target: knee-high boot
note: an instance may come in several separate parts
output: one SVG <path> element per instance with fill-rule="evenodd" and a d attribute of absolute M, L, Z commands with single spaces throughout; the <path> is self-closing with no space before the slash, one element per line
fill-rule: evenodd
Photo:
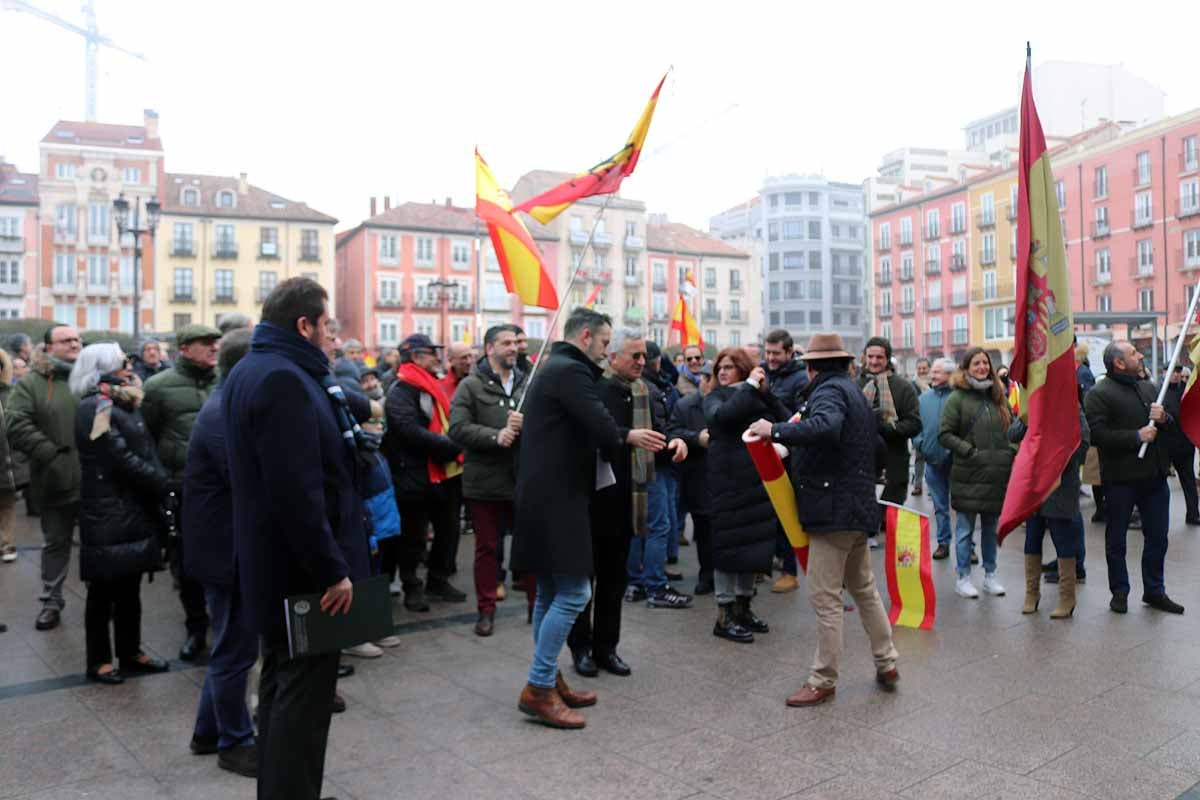
<path fill-rule="evenodd" d="M 1059 594 L 1057 606 L 1049 616 L 1053 619 L 1064 619 L 1072 616 L 1076 603 L 1076 558 L 1064 558 L 1059 560 L 1060 579 L 1059 584 Z"/>
<path fill-rule="evenodd" d="M 1026 554 L 1024 559 L 1025 569 L 1025 598 L 1022 613 L 1027 615 L 1036 613 L 1040 599 L 1041 564 L 1039 555 L 1033 554 Z"/>

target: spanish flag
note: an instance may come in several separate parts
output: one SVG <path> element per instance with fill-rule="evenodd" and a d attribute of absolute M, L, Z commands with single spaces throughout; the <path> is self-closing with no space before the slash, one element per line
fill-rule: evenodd
<path fill-rule="evenodd" d="M 613 155 L 591 168 L 516 206 L 515 210 L 528 213 L 541 223 L 546 224 L 572 204 L 582 198 L 600 194 L 610 194 L 617 191 L 623 179 L 633 173 L 640 156 L 666 75 L 664 74 L 623 147 Z"/>
<path fill-rule="evenodd" d="M 703 351 L 704 345 L 700 330 L 694 317 L 689 313 L 684 298 L 680 296 L 673 314 L 670 329 L 679 333 L 681 347 L 686 347 L 694 345 L 699 346 Z"/>
<path fill-rule="evenodd" d="M 1045 139 L 1033 98 L 1029 47 L 1021 101 L 1017 206 L 1018 227 L 1015 337 L 1010 376 L 1023 387 L 1021 399 L 1028 426 L 1026 436 L 1016 456 L 1001 511 L 998 533 L 1000 541 L 1039 508 L 1056 485 L 1081 440 L 1078 409 L 1073 324 L 1065 247 L 1052 168 L 1047 155 Z"/>
<path fill-rule="evenodd" d="M 886 518 L 886 542 L 885 553 L 887 586 L 891 604 L 889 619 L 893 625 L 930 630 L 934 624 L 936 608 L 936 594 L 932 576 L 932 561 L 928 517 L 909 508 L 883 502 Z"/>
<path fill-rule="evenodd" d="M 793 549 L 802 570 L 807 573 L 809 546 L 808 538 L 799 520 L 795 493 L 782 462 L 782 458 L 772 442 L 755 436 L 747 431 L 742 437 L 748 449 L 755 467 L 763 483 L 781 525 Z"/>
<path fill-rule="evenodd" d="M 602 284 L 597 283 L 587 297 L 583 305 L 586 308 L 593 309 L 598 299 L 602 286 Z"/>
<path fill-rule="evenodd" d="M 1020 395 L 1020 388 L 1018 383 L 1014 380 L 1010 380 L 1008 401 L 1014 417 L 1020 417 L 1021 412 Z"/>
<path fill-rule="evenodd" d="M 499 185 L 486 162 L 476 149 L 476 213 L 486 224 L 508 292 L 517 294 L 525 305 L 554 309 L 558 308 L 558 300 L 554 286 L 546 270 L 541 254 L 524 224 L 512 212 L 512 205 L 507 193 Z"/>
<path fill-rule="evenodd" d="M 1180 402 L 1180 417 L 1177 421 L 1182 431 L 1193 444 L 1200 442 L 1200 389 L 1196 389 L 1195 385 L 1200 374 L 1200 335 L 1192 339 L 1192 346 L 1189 354 L 1192 364 L 1192 368 Z"/>

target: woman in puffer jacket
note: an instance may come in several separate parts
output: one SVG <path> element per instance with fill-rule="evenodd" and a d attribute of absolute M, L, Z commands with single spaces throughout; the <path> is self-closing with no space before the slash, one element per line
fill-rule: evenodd
<path fill-rule="evenodd" d="M 141 606 L 140 587 L 142 575 L 161 570 L 159 505 L 167 489 L 167 475 L 157 456 L 155 444 L 139 413 L 142 391 L 131 384 L 133 366 L 116 343 L 100 343 L 83 348 L 68 378 L 71 391 L 81 397 L 75 420 L 75 435 L 82 473 L 80 515 L 80 578 L 88 585 L 85 615 L 87 678 L 103 684 L 120 684 L 128 674 L 167 671 L 166 662 L 142 653 L 140 639 Z M 111 618 L 119 667 L 115 666 L 109 632 Z"/>

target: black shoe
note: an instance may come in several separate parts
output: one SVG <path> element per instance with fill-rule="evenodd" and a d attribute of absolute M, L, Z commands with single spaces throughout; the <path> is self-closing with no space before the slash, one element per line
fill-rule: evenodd
<path fill-rule="evenodd" d="M 632 671 L 628 664 L 618 655 L 614 652 L 609 654 L 603 655 L 595 659 L 596 664 L 607 672 L 619 676 L 629 676 Z"/>
<path fill-rule="evenodd" d="M 8 629 L 6 624 L 0 623 L 0 633 L 7 632 Z"/>
<path fill-rule="evenodd" d="M 598 668 L 590 653 L 583 651 L 576 653 L 572 653 L 575 672 L 584 677 L 594 677 L 598 676 Z"/>
<path fill-rule="evenodd" d="M 678 572 L 673 572 L 668 570 L 664 573 L 668 581 L 683 581 L 683 574 Z"/>
<path fill-rule="evenodd" d="M 733 616 L 740 625 L 755 634 L 762 634 L 769 633 L 769 625 L 755 614 L 751 607 L 750 598 L 746 597 L 737 597 L 735 601 Z"/>
<path fill-rule="evenodd" d="M 1058 584 L 1060 581 L 1060 577 L 1058 571 L 1056 570 L 1052 572 L 1047 572 L 1043 574 L 1043 579 L 1046 584 Z"/>
<path fill-rule="evenodd" d="M 491 636 L 494 631 L 494 612 L 480 612 L 477 621 L 474 626 L 474 632 L 477 636 L 484 637 Z"/>
<path fill-rule="evenodd" d="M 218 759 L 218 766 L 223 769 L 248 778 L 257 778 L 257 751 L 256 744 L 252 743 L 220 751 Z"/>
<path fill-rule="evenodd" d="M 127 675 L 138 674 L 153 674 L 166 672 L 170 669 L 167 662 L 161 659 L 147 656 L 141 654 L 143 658 L 131 660 L 127 662 L 122 658 L 121 665 L 121 669 L 122 673 Z"/>
<path fill-rule="evenodd" d="M 188 747 L 194 755 L 209 755 L 218 753 L 218 739 L 214 737 L 210 739 L 199 737 L 194 734 Z"/>
<path fill-rule="evenodd" d="M 1128 612 L 1127 595 L 1123 594 L 1113 594 L 1110 600 L 1110 610 L 1119 614 L 1124 614 Z"/>
<path fill-rule="evenodd" d="M 970 564 L 975 565 L 979 565 L 979 558 L 975 550 L 972 550 L 970 556 Z"/>
<path fill-rule="evenodd" d="M 1096 523 L 1107 523 L 1107 515 L 1105 511 L 1101 510 L 1097 510 L 1091 518 L 1091 522 Z"/>
<path fill-rule="evenodd" d="M 122 684 L 126 681 L 116 668 L 108 672 L 104 673 L 89 669 L 86 674 L 87 679 L 93 682 L 105 685 L 118 685 Z"/>
<path fill-rule="evenodd" d="M 943 560 L 949 557 L 949 546 L 944 544 L 938 544 L 932 556 L 933 560 Z"/>
<path fill-rule="evenodd" d="M 203 655 L 207 648 L 205 640 L 203 636 L 191 634 L 187 639 L 181 648 L 179 654 L 179 659 L 185 662 L 194 662 Z"/>
<path fill-rule="evenodd" d="M 666 565 L 674 565 L 678 563 L 678 556 L 671 556 L 666 559 Z"/>
<path fill-rule="evenodd" d="M 624 600 L 631 603 L 640 602 L 647 598 L 647 593 L 643 587 L 635 585 L 631 585 L 627 587 L 624 597 Z"/>
<path fill-rule="evenodd" d="M 425 590 L 426 595 L 436 600 L 455 603 L 463 602 L 467 599 L 467 595 L 453 586 L 446 579 L 430 579 L 427 583 Z"/>
<path fill-rule="evenodd" d="M 355 674 L 355 667 L 351 664 L 345 664 L 339 663 L 337 670 L 337 678 L 340 679 L 351 677 Z"/>
<path fill-rule="evenodd" d="M 59 610 L 51 607 L 44 607 L 39 613 L 35 621 L 35 628 L 39 631 L 48 631 L 58 626 L 61 620 L 61 616 Z"/>
<path fill-rule="evenodd" d="M 1188 526 L 1200 526 L 1200 517 L 1189 517 L 1185 519 L 1185 524 Z"/>
<path fill-rule="evenodd" d="M 345 712 L 347 707 L 345 700 L 336 690 L 332 699 L 332 713 L 339 714 Z"/>
<path fill-rule="evenodd" d="M 1076 572 L 1076 580 L 1077 584 L 1086 584 L 1086 572 L 1085 568 L 1077 563 Z"/>
<path fill-rule="evenodd" d="M 413 612 L 423 613 L 431 611 L 428 601 L 426 600 L 422 586 L 419 584 L 410 588 L 406 586 L 404 592 L 404 599 L 403 603 L 406 610 Z"/>
<path fill-rule="evenodd" d="M 1184 607 L 1174 602 L 1165 593 L 1154 595 L 1143 594 L 1142 603 L 1166 613 L 1183 615 L 1184 611 Z"/>
<path fill-rule="evenodd" d="M 1058 572 L 1058 564 L 1057 560 L 1052 560 L 1046 563 L 1041 566 L 1041 570 L 1043 574 L 1047 573 Z"/>
<path fill-rule="evenodd" d="M 742 626 L 736 619 L 733 613 L 733 603 L 720 606 L 718 619 L 714 625 L 713 635 L 731 641 L 739 643 L 752 643 L 754 639 L 754 634 Z"/>
<path fill-rule="evenodd" d="M 712 579 L 707 579 L 701 578 L 694 588 L 693 594 L 696 596 L 702 596 L 712 594 L 715 589 Z"/>
<path fill-rule="evenodd" d="M 683 609 L 690 608 L 693 603 L 693 597 L 682 594 L 669 586 L 654 595 L 647 597 L 647 606 L 650 608 L 662 608 Z"/>

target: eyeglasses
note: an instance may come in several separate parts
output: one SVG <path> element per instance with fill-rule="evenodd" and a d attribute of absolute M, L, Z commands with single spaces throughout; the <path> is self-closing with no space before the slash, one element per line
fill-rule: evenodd
<path fill-rule="evenodd" d="M 686 357 L 687 362 L 703 361 L 703 356 L 694 356 L 692 357 Z"/>

